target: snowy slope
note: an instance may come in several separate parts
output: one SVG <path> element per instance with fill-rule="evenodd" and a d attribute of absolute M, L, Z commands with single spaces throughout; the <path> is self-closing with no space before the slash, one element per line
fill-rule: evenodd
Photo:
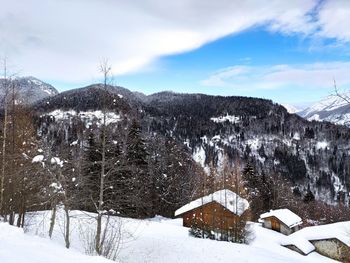
<path fill-rule="evenodd" d="M 272 263 L 283 262 L 287 263 L 296 262 L 335 262 L 315 253 L 312 253 L 305 257 L 280 245 L 283 240 L 286 236 L 270 230 L 264 229 L 258 224 L 253 225 L 256 237 L 255 241 L 250 245 L 237 244 L 196 238 L 189 236 L 187 228 L 182 227 L 182 219 L 169 219 L 161 217 L 157 217 L 147 220 L 140 220 L 115 217 L 112 225 L 121 226 L 123 234 L 122 242 L 118 258 L 119 262 L 136 263 L 142 262 L 157 263 L 174 263 L 189 262 L 193 263 L 232 262 L 233 259 L 236 262 L 267 262 Z M 84 243 L 81 238 L 83 233 L 89 233 L 94 227 L 93 214 L 74 211 L 72 213 L 72 247 L 77 250 L 84 252 Z M 41 212 L 34 215 L 28 222 L 30 225 L 27 229 L 30 235 L 38 234 L 46 237 L 49 223 L 49 212 Z M 63 247 L 64 242 L 62 233 L 63 221 L 63 215 L 59 220 L 54 231 L 53 242 L 59 243 Z M 37 261 L 27 261 L 28 263 Z"/>
<path fill-rule="evenodd" d="M 301 116 L 311 121 L 313 120 L 320 121 L 327 121 L 332 122 L 337 124 L 350 126 L 350 105 L 344 100 L 336 96 L 329 96 L 316 103 L 302 111 L 297 113 Z M 344 96 L 348 97 L 350 96 L 350 92 L 344 94 Z"/>
<path fill-rule="evenodd" d="M 24 234 L 22 229 L 17 228 L 4 223 L 0 223 L 0 263 L 16 263 L 20 262 L 31 263 L 69 263 L 74 262 L 81 263 L 79 262 L 90 263 L 104 263 L 113 262 L 102 257 L 90 256 L 85 255 L 78 251 L 72 249 L 68 250 L 65 247 L 37 236 L 33 236 Z"/>

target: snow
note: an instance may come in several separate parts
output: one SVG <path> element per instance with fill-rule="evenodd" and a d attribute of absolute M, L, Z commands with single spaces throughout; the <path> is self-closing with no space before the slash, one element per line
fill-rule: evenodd
<path fill-rule="evenodd" d="M 260 139 L 258 138 L 252 138 L 254 139 L 250 139 L 246 140 L 246 144 L 252 149 L 250 150 L 257 151 L 260 141 Z"/>
<path fill-rule="evenodd" d="M 293 245 L 299 249 L 306 255 L 307 255 L 313 251 L 315 250 L 315 248 L 313 244 L 311 242 L 304 238 L 293 236 L 288 236 L 285 240 L 280 243 L 283 245 Z"/>
<path fill-rule="evenodd" d="M 282 104 L 282 105 L 287 111 L 289 113 L 293 114 L 299 112 L 300 110 L 296 107 L 292 105 L 288 104 Z"/>
<path fill-rule="evenodd" d="M 322 149 L 324 150 L 325 149 L 328 147 L 328 142 L 324 141 L 320 142 L 317 142 L 316 144 L 316 148 L 317 150 Z"/>
<path fill-rule="evenodd" d="M 342 183 L 340 179 L 336 174 L 332 173 L 332 174 L 331 178 L 333 183 L 334 190 L 337 194 L 340 191 L 346 190 L 344 185 Z M 336 196 L 335 197 L 336 199 Z"/>
<path fill-rule="evenodd" d="M 47 239 L 36 236 L 27 235 L 23 233 L 23 230 L 9 225 L 5 223 L 0 223 L 0 262 L 9 263 L 16 263 L 20 262 L 31 263 L 69 263 L 73 262 L 96 263 L 113 263 L 111 261 L 101 257 L 94 256 L 94 257 L 85 255 L 74 249 L 67 249 L 62 245 L 52 242 Z"/>
<path fill-rule="evenodd" d="M 305 116 L 310 114 L 310 113 L 322 111 L 331 111 L 344 106 L 348 103 L 347 102 L 339 97 L 337 96 L 331 95 L 324 98 L 320 101 L 314 104 L 308 108 L 304 111 L 303 110 Z M 350 95 L 350 91 L 349 93 L 345 93 L 341 95 L 348 96 Z"/>
<path fill-rule="evenodd" d="M 260 216 L 261 219 L 264 219 L 270 217 L 275 217 L 277 218 L 286 225 L 291 228 L 298 225 L 302 224 L 302 219 L 297 215 L 288 209 L 278 209 L 276 210 L 272 210 L 269 212 L 265 213 Z"/>
<path fill-rule="evenodd" d="M 205 167 L 205 160 L 206 156 L 204 148 L 201 146 L 195 149 L 193 153 L 193 157 L 192 157 L 194 161 L 198 163 L 203 167 Z"/>
<path fill-rule="evenodd" d="M 57 120 L 67 120 L 74 117 L 80 117 L 83 121 L 87 122 L 91 123 L 89 122 L 97 121 L 97 124 L 100 125 L 102 124 L 103 118 L 104 115 L 102 111 L 98 110 L 94 111 L 83 111 L 77 112 L 74 110 L 65 111 L 59 110 L 56 110 L 44 115 L 48 115 L 53 117 Z M 106 125 L 119 122 L 121 120 L 121 116 L 113 112 L 107 112 L 106 115 Z"/>
<path fill-rule="evenodd" d="M 312 226 L 304 228 L 290 235 L 290 237 L 300 237 L 304 238 L 308 240 L 316 240 L 332 238 L 336 238 L 338 239 L 349 246 L 350 246 L 350 221 L 346 221 L 344 222 L 340 222 L 336 223 L 317 226 Z"/>
<path fill-rule="evenodd" d="M 310 121 L 320 121 L 321 120 L 319 114 L 315 114 L 311 116 L 312 117 L 306 118 Z"/>
<path fill-rule="evenodd" d="M 264 228 L 260 224 L 255 223 L 254 225 L 255 239 L 251 245 L 252 247 L 256 247 L 263 248 L 269 250 L 273 253 L 283 254 L 285 257 L 285 262 L 301 262 L 339 262 L 330 259 L 319 254 L 315 252 L 310 253 L 306 256 L 300 255 L 300 254 L 282 246 L 287 241 L 285 241 L 288 237 L 281 233 Z M 295 259 L 288 258 L 295 255 Z M 268 260 L 265 262 L 269 262 Z"/>
<path fill-rule="evenodd" d="M 197 199 L 187 204 L 175 211 L 175 216 L 177 216 L 206 204 L 210 203 L 214 201 L 220 204 L 233 213 L 239 215 L 239 216 L 243 214 L 245 210 L 249 209 L 249 202 L 245 199 L 239 196 L 235 193 L 227 189 L 223 189 L 215 192 L 206 196 Z M 238 206 L 236 208 L 236 198 Z M 226 198 L 224 197 L 226 193 Z"/>
<path fill-rule="evenodd" d="M 44 158 L 44 155 L 39 155 L 35 156 L 32 160 L 32 163 L 39 163 L 43 162 Z"/>
<path fill-rule="evenodd" d="M 56 164 L 60 166 L 61 167 L 63 167 L 63 161 L 61 161 L 59 157 L 52 157 L 51 160 L 51 164 Z"/>
<path fill-rule="evenodd" d="M 323 119 L 326 121 L 332 122 L 341 125 L 345 125 L 349 126 L 350 124 L 350 113 L 344 113 L 340 114 L 337 114 L 331 115 Z"/>
<path fill-rule="evenodd" d="M 72 146 L 77 145 L 78 144 L 78 140 L 74 141 L 69 145 Z"/>
<path fill-rule="evenodd" d="M 228 114 L 225 116 L 213 117 L 209 119 L 212 121 L 218 123 L 226 122 L 227 121 L 231 123 L 239 123 L 240 121 L 240 117 L 239 117 L 232 115 L 228 115 Z"/>
<path fill-rule="evenodd" d="M 300 140 L 300 134 L 297 132 L 296 132 L 293 137 L 294 140 Z"/>
<path fill-rule="evenodd" d="M 297 113 L 310 121 L 314 120 L 319 121 L 327 121 L 335 123 L 341 125 L 350 125 L 350 117 L 349 108 L 346 108 L 347 102 L 343 99 L 337 96 L 332 95 L 325 98 L 304 110 Z M 350 96 L 350 92 L 345 93 L 341 95 L 348 97 Z"/>
<path fill-rule="evenodd" d="M 281 241 L 285 238 L 283 234 L 263 228 L 257 223 L 252 223 L 252 228 L 255 233 L 255 240 L 249 245 L 238 244 L 197 238 L 189 236 L 188 229 L 182 226 L 182 219 L 170 219 L 159 216 L 151 219 L 141 220 L 112 216 L 113 223 L 122 226 L 123 238 L 118 256 L 117 262 L 138 263 L 142 262 L 149 263 L 181 263 L 185 262 L 198 263 L 221 263 L 236 262 L 255 263 L 259 262 L 280 263 L 303 263 L 336 262 L 313 252 L 306 257 L 280 245 Z M 27 220 L 28 226 L 26 230 L 28 235 L 21 234 L 18 240 L 11 242 L 8 238 L 2 239 L 2 232 L 0 228 L 0 262 L 51 263 L 82 262 L 92 263 L 109 262 L 96 257 L 89 257 L 78 255 L 76 251 L 84 252 L 84 242 L 81 238 L 83 233 L 87 233 L 95 227 L 94 218 L 96 214 L 79 211 L 71 211 L 71 231 L 71 244 L 72 248 L 68 250 L 64 248 L 64 241 L 62 230 L 64 223 L 64 212 L 59 208 L 52 240 L 29 236 L 34 235 L 47 236 L 50 220 L 50 211 L 43 211 L 32 214 Z M 44 246 L 34 246 L 38 239 Z M 73 253 L 77 255 L 75 259 L 67 258 Z M 8 237 L 5 231 L 4 236 Z"/>
<path fill-rule="evenodd" d="M 63 192 L 61 184 L 57 183 L 53 182 L 55 183 L 50 184 L 50 187 L 54 189 L 56 193 L 64 193 L 64 190 Z"/>
<path fill-rule="evenodd" d="M 294 245 L 301 250 L 306 254 L 307 254 L 314 250 L 315 248 L 311 242 L 308 241 L 336 238 L 342 242 L 350 246 L 350 221 L 345 222 L 340 222 L 331 224 L 316 226 L 307 227 L 296 232 L 287 237 L 282 243 L 284 245 Z"/>

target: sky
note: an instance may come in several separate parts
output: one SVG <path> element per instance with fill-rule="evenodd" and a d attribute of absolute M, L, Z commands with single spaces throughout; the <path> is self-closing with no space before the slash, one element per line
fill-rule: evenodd
<path fill-rule="evenodd" d="M 350 0 L 268 0 L 182 0 L 172 1 L 150 0 L 135 1 L 112 0 L 25 0 L 9 1 L 1 0 L 0 17 L 0 58 L 6 58 L 11 70 L 22 76 L 34 76 L 53 85 L 60 91 L 80 87 L 101 81 L 99 64 L 107 59 L 112 68 L 114 84 L 147 94 L 168 90 L 185 93 L 201 93 L 228 96 L 236 95 L 266 98 L 278 102 L 300 106 L 317 100 L 332 93 L 335 79 L 339 89 L 350 89 Z"/>

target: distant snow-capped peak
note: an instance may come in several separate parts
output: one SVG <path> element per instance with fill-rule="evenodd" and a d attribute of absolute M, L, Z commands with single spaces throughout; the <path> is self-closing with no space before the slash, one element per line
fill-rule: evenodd
<path fill-rule="evenodd" d="M 301 116 L 311 121 L 313 120 L 322 121 L 327 121 L 332 122 L 337 124 L 350 126 L 350 103 L 345 100 L 339 96 L 334 95 L 330 95 L 313 104 L 313 105 L 298 113 Z M 350 98 L 350 91 L 342 94 L 340 94 L 344 97 Z"/>
<path fill-rule="evenodd" d="M 48 97 L 50 97 L 58 94 L 58 91 L 51 85 L 31 76 L 26 77 L 22 77 L 14 78 L 10 80 L 14 85 L 18 97 L 17 100 L 30 104 Z M 0 84 L 4 82 L 4 78 L 0 79 Z M 0 91 L 0 94 L 4 91 Z"/>

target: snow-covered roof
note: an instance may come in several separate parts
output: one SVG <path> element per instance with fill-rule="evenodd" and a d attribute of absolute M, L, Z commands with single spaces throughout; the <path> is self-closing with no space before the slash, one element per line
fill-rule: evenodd
<path fill-rule="evenodd" d="M 285 246 L 292 245 L 293 245 L 303 252 L 306 256 L 307 255 L 310 253 L 315 250 L 315 248 L 313 244 L 305 238 L 293 236 L 286 236 L 286 239 L 281 242 L 281 245 Z"/>
<path fill-rule="evenodd" d="M 233 213 L 240 216 L 243 212 L 249 208 L 249 202 L 235 193 L 227 189 L 223 189 L 215 192 L 206 196 L 199 198 L 187 204 L 175 211 L 175 216 L 179 215 L 192 210 L 206 204 L 210 203 L 214 201 L 220 204 Z M 236 197 L 237 199 L 237 208 L 236 205 Z M 226 199 L 225 197 L 226 194 Z"/>
<path fill-rule="evenodd" d="M 342 222 L 317 226 L 307 227 L 292 234 L 288 236 L 283 240 L 282 245 L 293 245 L 300 249 L 303 253 L 307 254 L 315 249 L 313 245 L 310 241 L 316 240 L 320 240 L 336 238 L 345 244 L 350 246 L 350 221 Z"/>
<path fill-rule="evenodd" d="M 302 224 L 302 219 L 297 215 L 288 209 L 279 209 L 275 210 L 271 210 L 270 212 L 265 213 L 260 216 L 261 219 L 264 219 L 270 217 L 275 217 L 281 221 L 283 223 L 290 228 L 294 227 L 298 225 Z"/>

